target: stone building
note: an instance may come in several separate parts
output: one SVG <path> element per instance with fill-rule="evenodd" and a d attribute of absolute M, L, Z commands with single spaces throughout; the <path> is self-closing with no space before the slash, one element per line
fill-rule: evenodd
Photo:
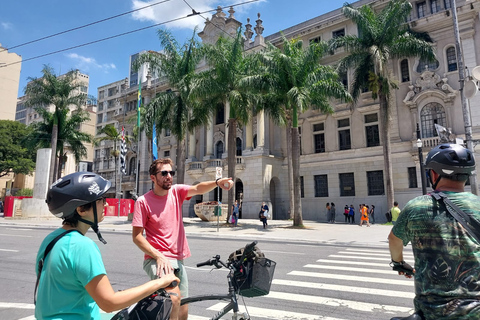
<path fill-rule="evenodd" d="M 462 109 L 453 23 L 448 0 L 430 0 L 426 1 L 411 1 L 413 10 L 408 23 L 415 31 L 428 32 L 434 41 L 438 61 L 429 64 L 416 58 L 390 60 L 390 72 L 398 82 L 399 89 L 393 92 L 391 140 L 395 197 L 402 207 L 408 200 L 422 193 L 416 130 L 418 123 L 424 155 L 440 142 L 433 124 L 439 124 L 451 130 L 453 137 L 464 137 L 465 131 Z M 370 92 L 364 92 L 354 107 L 333 101 L 335 112 L 330 116 L 311 110 L 300 115 L 301 151 L 300 166 L 303 218 L 311 220 L 325 220 L 325 203 L 335 202 L 338 216 L 344 205 L 375 204 L 377 220 L 381 220 L 387 210 L 384 177 L 383 138 L 380 134 L 382 124 L 379 120 L 379 100 L 373 100 Z M 246 125 L 237 129 L 236 198 L 242 200 L 242 218 L 256 218 L 262 200 L 267 202 L 275 219 L 289 218 L 289 192 L 287 170 L 286 129 L 273 124 L 267 113 L 260 112 Z M 187 138 L 187 158 L 185 183 L 191 184 L 214 179 L 216 167 L 222 167 L 226 173 L 226 127 L 228 110 L 221 110 L 212 120 L 210 125 L 199 128 Z M 286 38 L 301 38 L 306 46 L 311 41 L 328 40 L 336 36 L 359 33 L 355 24 L 344 17 L 339 9 L 282 30 Z M 480 25 L 479 21 L 480 1 L 458 0 L 457 7 L 462 52 L 465 65 L 470 71 L 479 64 Z M 122 185 L 124 192 L 137 190 L 130 180 L 135 171 L 136 156 L 140 159 L 138 194 L 142 194 L 152 188 L 147 169 L 151 161 L 151 142 L 142 134 L 138 152 L 129 151 L 126 170 L 132 174 Z M 223 29 L 232 35 L 241 24 L 234 16 L 234 10 L 230 9 L 227 14 L 218 9 L 199 35 L 205 43 L 213 43 Z M 282 42 L 280 33 L 263 37 L 263 22 L 258 15 L 254 28 L 248 20 L 245 26 L 245 50 L 259 50 L 268 42 L 278 45 Z M 163 80 L 150 78 L 142 86 L 143 103 L 147 104 L 156 93 L 168 89 L 168 84 Z M 176 140 L 167 132 L 161 132 L 158 141 L 159 157 L 176 157 Z M 469 100 L 474 141 L 480 137 L 480 111 L 477 107 L 480 101 L 480 96 L 474 95 Z M 217 199 L 217 195 L 212 192 L 184 204 L 184 215 L 193 215 L 193 205 L 197 202 Z M 361 0 L 352 5 L 357 6 L 368 4 L 381 11 L 388 1 Z M 137 88 L 129 88 L 126 93 L 125 106 L 135 105 Z M 346 53 L 339 49 L 334 55 L 326 57 L 322 63 L 333 64 Z M 342 77 L 347 87 L 352 76 L 349 72 Z M 132 115 L 137 111 L 127 108 L 126 113 Z"/>

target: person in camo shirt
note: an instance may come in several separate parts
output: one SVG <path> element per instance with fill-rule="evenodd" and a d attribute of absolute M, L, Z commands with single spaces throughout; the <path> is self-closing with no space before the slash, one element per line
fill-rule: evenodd
<path fill-rule="evenodd" d="M 438 202 L 430 195 L 423 195 L 409 201 L 403 210 L 389 236 L 389 244 L 393 266 L 411 267 L 403 261 L 403 246 L 411 243 L 415 259 L 414 277 L 416 294 L 414 302 L 416 312 L 412 315 L 402 318 L 395 317 L 391 320 L 450 319 L 480 319 L 480 245 L 448 212 L 442 202 Z M 480 197 L 464 191 L 465 183 L 475 168 L 475 161 L 472 152 L 459 145 L 453 144 L 442 144 L 432 149 L 427 156 L 425 167 L 428 171 L 429 178 L 434 190 L 443 192 L 451 201 L 477 222 L 480 221 Z M 398 273 L 410 277 L 403 272 Z"/>

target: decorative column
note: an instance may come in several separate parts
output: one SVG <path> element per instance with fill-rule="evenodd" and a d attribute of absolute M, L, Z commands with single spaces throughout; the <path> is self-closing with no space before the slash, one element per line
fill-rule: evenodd
<path fill-rule="evenodd" d="M 195 132 L 189 134 L 189 144 L 188 157 L 192 162 L 195 157 L 195 151 L 196 143 Z"/>
<path fill-rule="evenodd" d="M 204 158 L 204 160 L 212 159 L 213 157 L 214 152 L 213 147 L 213 119 L 211 119 L 211 121 L 208 125 L 207 123 L 206 132 L 206 154 Z"/>
<path fill-rule="evenodd" d="M 245 144 L 245 148 L 248 152 L 249 151 L 253 150 L 253 122 L 251 118 L 248 123 L 245 126 L 245 139 L 246 139 Z"/>
<path fill-rule="evenodd" d="M 228 127 L 227 127 L 229 116 L 230 105 L 228 101 L 227 101 L 225 105 L 225 109 L 224 130 L 225 139 L 224 144 L 224 153 L 227 154 L 228 152 Z"/>
<path fill-rule="evenodd" d="M 265 145 L 265 115 L 263 110 L 262 110 L 257 113 L 257 149 L 263 149 Z"/>

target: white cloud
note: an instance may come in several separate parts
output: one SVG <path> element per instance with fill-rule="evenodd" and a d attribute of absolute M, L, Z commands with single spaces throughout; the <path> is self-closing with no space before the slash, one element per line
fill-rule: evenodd
<path fill-rule="evenodd" d="M 171 0 L 169 1 L 140 10 L 132 14 L 133 18 L 136 20 L 152 22 L 156 24 L 184 17 L 192 13 L 192 9 L 182 0 Z M 200 15 L 196 15 L 166 24 L 165 26 L 170 29 L 192 29 L 196 26 L 203 28 L 205 20 Z M 226 5 L 216 0 L 187 0 L 188 4 L 198 12 L 203 12 L 214 9 L 220 5 Z M 134 10 L 158 2 L 158 0 L 132 0 L 132 6 Z M 257 2 L 235 7 L 233 8 L 237 13 L 244 12 L 253 5 L 266 1 L 267 0 L 260 0 Z M 203 17 L 210 19 L 214 11 L 203 14 Z M 228 16 L 228 9 L 224 9 L 224 11 Z"/>
<path fill-rule="evenodd" d="M 99 69 L 104 71 L 107 72 L 110 70 L 116 69 L 116 65 L 112 63 L 107 63 L 101 64 L 97 63 L 95 59 L 90 57 L 85 57 L 75 53 L 69 53 L 65 55 L 70 59 L 74 60 L 75 66 L 77 68 L 83 71 L 88 71 L 92 69 Z"/>
<path fill-rule="evenodd" d="M 8 30 L 13 28 L 13 24 L 8 22 L 1 22 L 0 24 L 4 30 Z"/>

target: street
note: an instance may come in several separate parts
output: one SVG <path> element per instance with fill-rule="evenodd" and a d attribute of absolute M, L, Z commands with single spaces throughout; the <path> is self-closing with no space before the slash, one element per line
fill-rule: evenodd
<path fill-rule="evenodd" d="M 412 311 L 414 290 L 413 281 L 397 276 L 388 265 L 390 260 L 387 242 L 383 247 L 349 246 L 339 246 L 332 244 L 317 244 L 264 239 L 259 241 L 258 246 L 266 256 L 277 263 L 270 295 L 261 297 L 240 299 L 238 303 L 246 305 L 252 319 L 327 319 L 332 320 L 363 319 L 384 320 L 396 315 L 406 315 Z M 0 319 L 13 320 L 34 320 L 33 292 L 35 283 L 34 261 L 40 242 L 53 229 L 31 228 L 23 228 L 11 226 L 0 226 L 0 267 L 2 271 L 0 278 Z M 226 260 L 231 252 L 247 244 L 249 240 L 207 237 L 193 235 L 188 237 L 192 256 L 186 260 L 189 279 L 190 295 L 226 293 L 227 289 L 226 277 L 227 273 L 224 269 L 212 270 L 208 267 L 196 268 L 196 263 L 204 261 L 217 254 Z M 131 242 L 131 235 L 127 232 L 101 232 L 109 244 L 104 245 L 97 241 L 94 233 L 90 231 L 87 235 L 96 241 L 101 251 L 109 278 L 115 290 L 121 290 L 144 283 L 147 279 L 142 268 L 143 253 Z M 212 301 L 190 304 L 190 320 L 208 319 L 226 303 Z M 407 262 L 414 262 L 409 246 L 405 256 Z"/>

